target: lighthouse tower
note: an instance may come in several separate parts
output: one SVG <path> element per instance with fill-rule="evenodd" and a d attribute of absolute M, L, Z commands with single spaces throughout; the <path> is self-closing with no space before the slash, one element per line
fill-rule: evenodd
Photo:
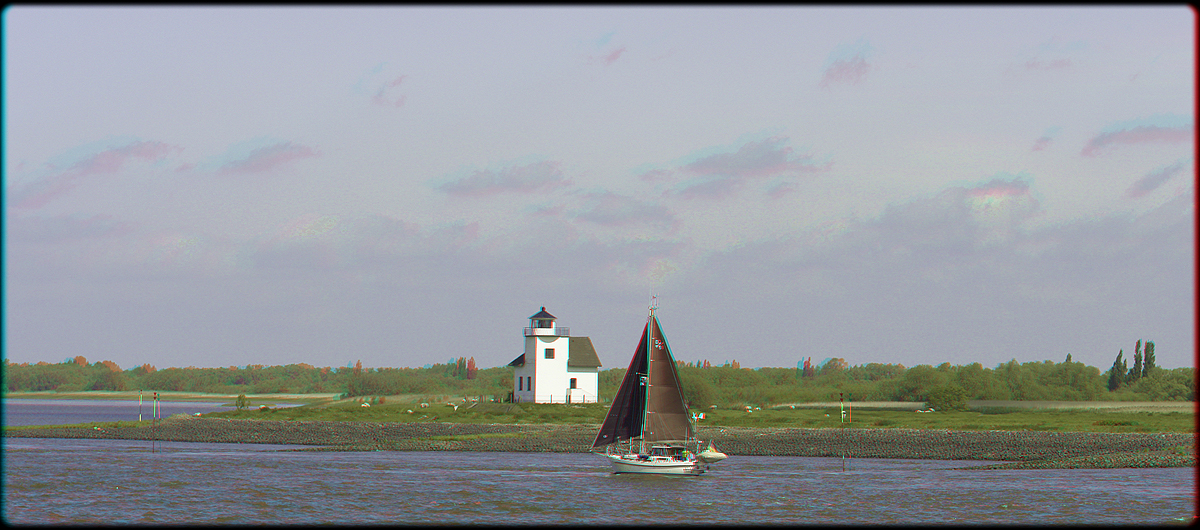
<path fill-rule="evenodd" d="M 577 403 L 598 401 L 598 370 L 600 362 L 589 337 L 571 337 L 569 328 L 557 326 L 555 316 L 547 312 L 543 306 L 539 312 L 529 317 L 529 326 L 524 328 L 525 347 L 522 355 L 508 365 L 514 367 L 513 400 L 517 402 L 534 403 Z"/>

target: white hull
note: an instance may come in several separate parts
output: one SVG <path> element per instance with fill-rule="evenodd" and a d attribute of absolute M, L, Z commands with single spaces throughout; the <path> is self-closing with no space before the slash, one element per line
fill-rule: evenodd
<path fill-rule="evenodd" d="M 652 458 L 647 460 L 639 459 L 637 455 L 604 455 L 609 459 L 614 474 L 627 473 L 654 474 L 683 475 L 699 475 L 705 471 L 704 467 L 700 462 L 691 459 L 683 461 L 663 458 Z"/>

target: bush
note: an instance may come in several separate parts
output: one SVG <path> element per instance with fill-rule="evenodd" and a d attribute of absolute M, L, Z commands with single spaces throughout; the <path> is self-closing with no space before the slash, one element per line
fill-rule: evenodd
<path fill-rule="evenodd" d="M 949 411 L 954 410 L 961 411 L 967 409 L 966 403 L 968 394 L 966 390 L 957 384 L 951 383 L 934 387 L 929 393 L 929 398 L 925 406 L 940 411 Z"/>

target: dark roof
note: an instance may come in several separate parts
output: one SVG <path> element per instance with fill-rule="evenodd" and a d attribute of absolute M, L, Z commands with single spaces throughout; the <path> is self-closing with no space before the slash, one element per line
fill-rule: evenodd
<path fill-rule="evenodd" d="M 601 366 L 601 363 L 589 337 L 571 337 L 569 340 L 569 345 L 568 368 L 597 368 Z"/>
<path fill-rule="evenodd" d="M 601 363 L 589 337 L 571 337 L 569 340 L 568 368 L 597 368 L 601 366 Z M 525 355 L 521 354 L 506 366 L 513 367 L 522 367 L 525 363 Z"/>
<path fill-rule="evenodd" d="M 546 311 L 544 306 L 542 306 L 541 311 L 534 315 L 529 318 L 532 319 L 554 319 L 557 318 L 547 312 Z"/>

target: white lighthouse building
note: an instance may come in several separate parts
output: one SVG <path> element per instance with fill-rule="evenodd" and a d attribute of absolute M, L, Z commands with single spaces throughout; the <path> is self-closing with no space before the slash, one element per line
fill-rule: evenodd
<path fill-rule="evenodd" d="M 508 365 L 514 367 L 513 398 L 514 402 L 551 403 L 581 403 L 598 401 L 598 370 L 601 364 L 589 337 L 571 337 L 569 328 L 556 326 L 556 317 L 547 312 L 543 306 L 540 312 L 530 317 L 530 325 L 524 329 L 525 345 L 524 353 Z"/>

